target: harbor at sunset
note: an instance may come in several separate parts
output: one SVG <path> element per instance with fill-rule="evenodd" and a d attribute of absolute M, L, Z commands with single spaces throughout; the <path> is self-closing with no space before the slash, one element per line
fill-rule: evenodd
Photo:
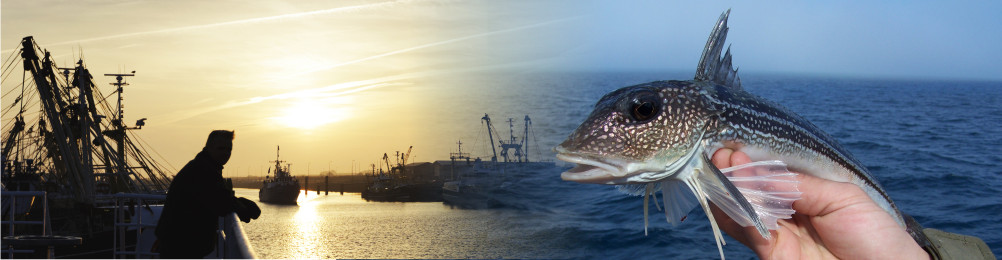
<path fill-rule="evenodd" d="M 993 51 L 1002 41 L 997 3 L 950 4 L 850 3 L 716 3 L 584 1 L 368 0 L 335 1 L 2 1 L 0 40 L 3 173 L 2 258 L 46 258 L 481 259 L 644 259 L 763 258 L 761 248 L 750 248 L 723 225 L 756 227 L 766 240 L 801 213 L 789 198 L 788 213 L 764 224 L 734 175 L 732 167 L 717 167 L 716 149 L 739 149 L 796 177 L 817 165 L 863 169 L 852 178 L 821 174 L 824 180 L 857 184 L 889 214 L 929 228 L 982 239 L 988 252 L 1002 253 L 1002 225 L 992 218 L 1002 207 L 998 202 L 1002 133 L 1002 55 Z M 731 119 L 741 102 L 754 103 L 746 112 L 770 120 L 791 120 L 792 130 L 750 119 Z M 838 151 L 790 152 L 789 147 L 747 148 L 777 144 Z M 700 209 L 733 202 L 732 211 L 708 214 Z M 752 224 L 715 222 L 745 213 Z M 782 138 L 789 133 L 791 141 L 723 140 L 719 138 Z M 708 200 L 702 186 L 727 190 Z M 681 180 L 689 172 L 713 177 Z M 832 162 L 799 156 L 839 157 Z M 679 131 L 697 124 L 699 133 Z M 691 88 L 681 95 L 665 90 Z M 813 192 L 794 187 L 789 194 Z M 690 104 L 709 104 L 704 112 Z"/>
<path fill-rule="evenodd" d="M 55 9 L 77 10 L 43 20 L 35 3 L 5 3 L 3 56 L 16 52 L 20 38 L 32 35 L 41 47 L 53 53 L 53 61 L 64 68 L 83 58 L 99 87 L 112 94 L 112 78 L 99 75 L 135 71 L 124 90 L 124 121 L 131 123 L 146 117 L 146 126 L 137 132 L 168 164 L 178 169 L 197 152 L 206 133 L 217 128 L 236 131 L 234 157 L 224 170 L 224 176 L 265 176 L 276 145 L 286 147 L 286 156 L 295 171 L 348 173 L 369 168 L 386 152 L 398 151 L 414 145 L 417 160 L 446 159 L 457 139 L 472 139 L 483 113 L 499 113 L 518 118 L 530 111 L 504 111 L 477 103 L 503 102 L 505 90 L 481 90 L 478 83 L 484 74 L 506 69 L 524 72 L 541 65 L 516 57 L 545 53 L 524 42 L 524 48 L 498 49 L 524 38 L 534 38 L 566 26 L 569 17 L 547 15 L 545 11 L 523 12 L 516 9 L 491 9 L 484 3 L 472 2 L 441 5 L 433 1 L 372 2 L 358 1 L 335 3 L 274 2 L 258 4 L 200 3 L 188 11 L 169 14 L 158 12 L 183 3 L 108 3 L 106 7 L 83 3 L 55 5 Z M 518 15 L 508 19 L 496 19 L 507 15 Z M 6 27 L 14 21 L 20 26 Z M 534 61 L 547 56 L 533 56 Z"/>

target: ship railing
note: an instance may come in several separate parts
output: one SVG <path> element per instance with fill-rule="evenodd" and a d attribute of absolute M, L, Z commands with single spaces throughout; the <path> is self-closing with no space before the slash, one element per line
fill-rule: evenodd
<path fill-rule="evenodd" d="M 243 231 L 236 214 L 231 212 L 227 214 L 219 219 L 220 227 L 217 231 L 220 238 L 217 245 L 217 250 L 209 255 L 208 258 L 227 259 L 251 259 L 256 258 L 253 250 Z"/>
<path fill-rule="evenodd" d="M 159 253 L 150 252 L 156 239 L 154 233 L 158 219 L 162 210 L 162 206 L 150 206 L 150 202 L 160 202 L 165 201 L 167 195 L 147 194 L 132 194 L 121 193 L 113 195 L 116 202 L 115 219 L 116 232 L 113 251 L 116 258 L 152 258 L 159 257 Z M 248 259 L 255 258 L 254 252 L 250 245 L 235 213 L 229 213 L 219 219 L 219 228 L 217 232 L 219 239 L 216 249 L 205 258 L 228 259 Z M 135 244 L 127 243 L 125 237 L 130 229 L 135 230 Z M 135 212 L 128 212 L 131 207 Z M 127 220 L 126 216 L 131 216 Z"/>
<path fill-rule="evenodd" d="M 16 225 L 42 225 L 42 236 L 51 235 L 51 231 L 48 207 L 47 192 L 43 191 L 8 191 L 4 190 L 2 193 L 3 201 L 10 203 L 2 209 L 4 214 L 8 216 L 7 219 L 0 221 L 0 224 L 7 225 L 8 229 L 7 237 L 13 237 L 17 235 L 15 228 Z M 42 220 L 16 220 L 16 216 L 18 211 L 18 197 L 42 197 L 43 209 Z M 26 249 L 14 249 L 13 244 L 9 242 L 0 252 L 8 254 L 8 258 L 13 258 L 15 253 L 34 253 L 34 250 Z"/>
<path fill-rule="evenodd" d="M 159 253 L 150 252 L 156 239 L 153 231 L 155 230 L 162 206 L 152 206 L 153 203 L 159 204 L 166 200 L 166 195 L 158 194 L 117 193 L 112 196 L 115 202 L 115 208 L 114 212 L 115 226 L 113 249 L 115 259 L 129 257 L 137 259 L 158 257 Z M 128 242 L 127 236 L 130 229 L 135 230 L 135 239 L 134 244 Z"/>

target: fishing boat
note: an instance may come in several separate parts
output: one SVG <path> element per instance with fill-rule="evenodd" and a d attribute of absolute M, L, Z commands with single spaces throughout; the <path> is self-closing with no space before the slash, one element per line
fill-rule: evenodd
<path fill-rule="evenodd" d="M 411 162 L 410 159 L 413 149 L 412 145 L 404 152 L 397 151 L 394 156 L 396 163 L 391 165 L 389 153 L 385 153 L 381 159 L 384 164 L 377 170 L 373 164 L 372 174 L 368 176 L 368 186 L 361 194 L 362 198 L 371 201 L 398 202 L 441 202 L 441 180 L 437 174 L 433 163 L 427 162 Z M 382 170 L 385 164 L 387 171 Z"/>
<path fill-rule="evenodd" d="M 135 76 L 135 72 L 104 75 L 114 78 L 115 93 L 103 94 L 81 58 L 74 67 L 60 67 L 52 60 L 53 55 L 39 47 L 32 36 L 23 38 L 18 49 L 4 60 L 3 76 L 19 70 L 26 72 L 24 77 L 2 77 L 3 92 L 2 181 L 2 253 L 5 258 L 52 258 L 57 251 L 62 258 L 109 258 L 127 256 L 134 258 L 150 258 L 159 255 L 151 250 L 155 240 L 154 232 L 174 171 L 154 159 L 152 149 L 143 145 L 136 133 L 145 125 L 145 117 L 129 127 L 125 122 L 122 93 L 128 77 Z M 248 250 L 242 232 L 225 233 L 226 245 L 241 244 Z M 229 230 L 240 230 L 234 214 L 229 215 L 222 226 Z M 241 257 L 231 254 L 236 251 L 251 252 L 247 250 L 230 250 L 228 245 L 217 251 L 216 257 Z"/>
<path fill-rule="evenodd" d="M 277 147 L 276 157 L 274 169 L 274 177 L 266 177 L 259 192 L 259 198 L 261 202 L 280 204 L 297 204 L 297 200 L 300 193 L 300 185 L 298 180 L 290 174 L 290 164 L 283 165 L 284 161 L 280 160 L 279 153 L 281 147 Z M 269 168 L 269 173 L 272 171 Z"/>
<path fill-rule="evenodd" d="M 459 153 L 450 153 L 450 161 L 442 161 L 437 163 L 449 166 L 452 180 L 442 183 L 442 196 L 445 204 L 466 208 L 480 209 L 493 207 L 500 203 L 497 197 L 498 189 L 505 185 L 515 175 L 541 168 L 554 167 L 553 161 L 531 161 L 526 150 L 529 146 L 531 132 L 532 121 L 527 114 L 524 118 L 524 126 L 521 139 L 515 136 L 513 118 L 508 118 L 509 128 L 509 137 L 505 140 L 497 140 L 496 146 L 494 138 L 497 132 L 492 123 L 490 116 L 486 113 L 481 119 L 487 129 L 491 150 L 491 157 L 489 161 L 478 158 L 471 158 L 469 153 L 462 153 L 462 142 L 457 142 Z"/>
<path fill-rule="evenodd" d="M 413 146 L 401 157 L 399 150 L 394 158 L 397 160 L 396 166 L 391 166 L 388 155 L 386 152 L 381 159 L 385 164 L 387 170 L 384 171 L 381 164 L 377 172 L 374 165 L 367 189 L 362 192 L 362 198 L 371 201 L 408 202 L 412 199 L 410 178 L 405 173 L 407 159 Z"/>
<path fill-rule="evenodd" d="M 366 200 L 371 201 L 384 201 L 405 202 L 410 201 L 411 197 L 407 190 L 406 185 L 383 171 L 373 176 L 366 190 L 362 192 L 361 197 Z"/>
<path fill-rule="evenodd" d="M 501 168 L 498 163 L 484 162 L 478 158 L 472 161 L 467 161 L 464 165 L 463 161 L 450 163 L 451 167 L 459 168 L 453 172 L 456 175 L 452 181 L 444 182 L 442 186 L 442 197 L 445 204 L 462 208 L 477 209 L 491 208 L 499 203 L 494 197 L 495 189 L 501 184 L 505 169 Z"/>

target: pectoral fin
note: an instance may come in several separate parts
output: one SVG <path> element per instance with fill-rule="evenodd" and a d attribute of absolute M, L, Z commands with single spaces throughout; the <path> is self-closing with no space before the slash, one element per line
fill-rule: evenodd
<path fill-rule="evenodd" d="M 700 158 L 693 158 L 684 170 L 692 170 L 696 173 L 682 180 L 693 193 L 709 219 L 720 254 L 724 258 L 722 247 L 725 243 L 717 223 L 709 206 L 708 201 L 712 202 L 726 214 L 742 226 L 754 226 L 764 238 L 771 239 L 769 227 L 778 228 L 776 221 L 781 218 L 789 218 L 793 214 L 792 202 L 799 198 L 800 194 L 796 187 L 795 175 L 786 170 L 784 163 L 777 161 L 770 161 L 747 164 L 722 170 L 716 168 L 705 154 Z"/>
<path fill-rule="evenodd" d="M 647 235 L 648 220 L 650 197 L 654 197 L 654 203 L 658 210 L 662 210 L 658 205 L 656 192 L 659 188 L 662 193 L 662 199 L 664 207 L 664 212 L 667 220 L 673 227 L 678 225 L 685 220 L 687 214 L 700 205 L 696 197 L 687 186 L 685 182 L 677 180 L 667 180 L 659 183 L 655 183 L 628 185 L 621 185 L 620 190 L 627 193 L 636 194 L 635 190 L 645 187 L 643 193 L 644 199 L 644 221 L 645 235 Z"/>
<path fill-rule="evenodd" d="M 708 199 L 735 221 L 742 226 L 754 226 L 765 239 L 772 239 L 769 230 L 778 229 L 778 219 L 790 219 L 794 211 L 791 204 L 801 196 L 797 187 L 796 174 L 788 171 L 785 164 L 780 161 L 768 161 L 756 162 L 723 169 L 718 169 L 710 163 L 705 163 L 710 160 L 704 156 L 704 167 L 707 174 L 700 174 L 699 177 Z"/>
<path fill-rule="evenodd" d="M 690 211 L 699 205 L 699 202 L 693 193 L 689 189 L 683 181 L 672 180 L 670 181 L 663 181 L 661 184 L 662 197 L 664 202 L 666 220 L 674 226 L 676 226 L 682 222 Z"/>

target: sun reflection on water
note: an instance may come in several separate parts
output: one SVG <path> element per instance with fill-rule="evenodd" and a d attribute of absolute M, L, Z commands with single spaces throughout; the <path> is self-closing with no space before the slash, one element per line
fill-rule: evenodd
<path fill-rule="evenodd" d="M 297 205 L 281 205 L 261 203 L 262 217 L 243 226 L 259 258 L 285 259 L 320 258 L 328 259 L 339 258 L 498 258 L 515 251 L 504 244 L 507 240 L 499 241 L 490 239 L 486 232 L 496 223 L 489 220 L 492 212 L 454 210 L 440 203 L 413 203 L 367 202 L 356 193 L 318 195 L 314 193 L 300 193 Z M 256 194 L 256 190 L 236 189 L 239 197 Z"/>
<path fill-rule="evenodd" d="M 303 201 L 299 203 L 299 208 L 292 218 L 292 224 L 295 230 L 290 239 L 293 246 L 292 254 L 299 257 L 312 258 L 327 258 L 324 256 L 329 256 L 324 248 L 322 243 L 318 243 L 322 237 L 320 225 L 321 225 L 320 217 L 316 209 L 317 203 L 313 203 L 309 201 Z"/>

